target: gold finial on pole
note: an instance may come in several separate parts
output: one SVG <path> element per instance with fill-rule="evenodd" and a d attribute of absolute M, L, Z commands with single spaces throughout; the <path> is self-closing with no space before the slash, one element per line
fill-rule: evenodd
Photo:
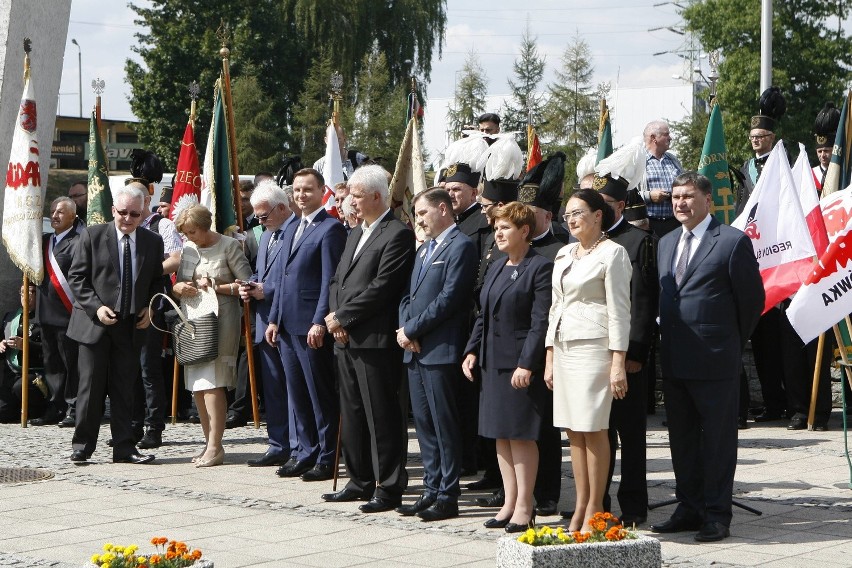
<path fill-rule="evenodd" d="M 193 81 L 188 85 L 188 89 L 191 100 L 190 117 L 190 121 L 194 122 L 196 118 L 197 114 L 197 100 L 199 96 L 200 92 L 200 87 L 197 81 Z"/>
<path fill-rule="evenodd" d="M 710 81 L 710 102 L 711 108 L 716 102 L 716 94 L 717 82 L 719 78 L 718 67 L 719 66 L 720 54 L 719 50 L 713 50 L 708 55 L 710 69 L 710 73 L 708 77 Z"/>
<path fill-rule="evenodd" d="M 340 124 L 340 103 L 342 100 L 342 96 L 343 76 L 337 71 L 332 73 L 330 81 L 330 90 L 329 97 L 333 102 L 333 108 L 332 121 L 336 126 Z"/>
<path fill-rule="evenodd" d="M 32 45 L 31 39 L 27 37 L 23 39 L 23 48 L 25 53 L 24 64 L 24 78 L 25 82 L 29 77 L 30 71 L 30 61 L 31 43 Z"/>

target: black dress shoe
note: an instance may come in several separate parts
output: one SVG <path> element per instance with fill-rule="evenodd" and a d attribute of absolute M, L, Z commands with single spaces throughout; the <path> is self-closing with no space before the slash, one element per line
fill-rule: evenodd
<path fill-rule="evenodd" d="M 819 423 L 814 423 L 813 427 L 813 431 L 827 431 L 828 427 L 827 422 L 821 422 Z"/>
<path fill-rule="evenodd" d="M 459 511 L 457 503 L 453 503 L 445 501 L 437 501 L 426 509 L 417 513 L 417 515 L 422 521 L 427 522 L 443 520 L 458 517 Z"/>
<path fill-rule="evenodd" d="M 72 462 L 76 462 L 78 463 L 87 461 L 89 457 L 83 450 L 73 450 L 70 459 Z"/>
<path fill-rule="evenodd" d="M 502 519 L 493 518 L 484 522 L 483 525 L 485 528 L 492 529 L 498 529 L 505 528 L 509 524 L 510 518 Z"/>
<path fill-rule="evenodd" d="M 464 486 L 466 489 L 473 490 L 482 490 L 497 489 L 502 486 L 502 480 L 496 480 L 484 477 L 477 481 L 469 483 Z"/>
<path fill-rule="evenodd" d="M 200 424 L 200 418 L 198 414 L 190 414 L 187 419 L 190 423 L 196 424 Z"/>
<path fill-rule="evenodd" d="M 763 412 L 755 416 L 754 419 L 755 422 L 763 422 L 776 421 L 780 420 L 784 417 L 784 413 L 780 411 L 772 411 L 764 410 Z"/>
<path fill-rule="evenodd" d="M 702 525 L 699 531 L 694 537 L 697 542 L 714 542 L 722 540 L 730 536 L 729 528 L 720 522 L 707 522 Z"/>
<path fill-rule="evenodd" d="M 70 416 L 66 416 L 57 424 L 60 428 L 73 427 L 75 427 L 75 418 Z"/>
<path fill-rule="evenodd" d="M 261 456 L 262 457 L 249 459 L 246 463 L 250 467 L 264 467 L 276 465 L 280 466 L 287 465 L 289 459 L 285 455 L 273 453 L 268 451 Z"/>
<path fill-rule="evenodd" d="M 276 472 L 279 477 L 298 477 L 305 473 L 313 468 L 315 464 L 309 460 L 301 460 L 289 465 L 280 466 Z"/>
<path fill-rule="evenodd" d="M 560 516 L 564 519 L 572 519 L 574 514 L 574 510 L 566 510 L 560 512 Z"/>
<path fill-rule="evenodd" d="M 748 429 L 749 427 L 746 418 L 738 417 L 737 420 L 737 429 L 740 430 Z"/>
<path fill-rule="evenodd" d="M 551 516 L 556 514 L 558 506 L 557 502 L 553 500 L 544 500 L 537 504 L 536 509 L 537 514 L 541 516 Z"/>
<path fill-rule="evenodd" d="M 155 455 L 146 455 L 135 452 L 121 458 L 113 458 L 113 463 L 128 463 L 137 465 L 150 463 L 155 459 Z"/>
<path fill-rule="evenodd" d="M 236 416 L 230 415 L 226 418 L 225 427 L 227 429 L 231 429 L 239 427 L 243 427 L 247 425 L 247 420 L 243 418 Z"/>
<path fill-rule="evenodd" d="M 53 425 L 58 424 L 60 420 L 59 415 L 52 414 L 32 419 L 28 423 L 33 426 L 38 426 Z"/>
<path fill-rule="evenodd" d="M 484 498 L 477 498 L 476 501 L 477 505 L 483 507 L 502 507 L 505 503 L 505 495 L 501 492 L 497 492 L 488 497 Z"/>
<path fill-rule="evenodd" d="M 367 503 L 359 506 L 359 510 L 365 513 L 376 513 L 394 510 L 401 505 L 401 498 L 389 498 L 379 497 L 374 495 Z"/>
<path fill-rule="evenodd" d="M 436 502 L 436 498 L 432 496 L 421 495 L 413 504 L 401 506 L 396 509 L 396 512 L 404 516 L 413 516 L 416 514 L 426 510 L 432 506 Z"/>
<path fill-rule="evenodd" d="M 644 524 L 647 520 L 647 516 L 631 515 L 624 515 L 619 519 L 623 527 L 628 528 L 635 526 L 639 526 Z"/>
<path fill-rule="evenodd" d="M 304 481 L 308 482 L 323 481 L 332 479 L 333 475 L 333 466 L 329 464 L 324 464 L 318 463 L 311 469 L 301 474 L 300 478 Z"/>
<path fill-rule="evenodd" d="M 529 522 L 525 524 L 521 523 L 515 523 L 509 522 L 504 528 L 505 533 L 517 533 L 526 531 L 529 528 L 535 528 L 535 521 L 536 515 L 534 511 Z"/>
<path fill-rule="evenodd" d="M 701 519 L 692 519 L 684 517 L 673 517 L 659 524 L 650 525 L 650 530 L 655 533 L 672 533 L 697 530 L 701 528 L 702 524 Z"/>
<path fill-rule="evenodd" d="M 794 416 L 790 421 L 787 427 L 788 430 L 805 430 L 807 427 L 807 423 L 805 418 Z"/>
<path fill-rule="evenodd" d="M 162 432 L 149 428 L 145 433 L 141 440 L 137 443 L 137 447 L 141 449 L 151 449 L 160 447 L 162 444 Z"/>
<path fill-rule="evenodd" d="M 363 494 L 365 493 L 349 488 L 345 488 L 340 491 L 333 493 L 322 494 L 321 497 L 325 502 L 342 502 L 365 501 L 370 499 L 371 495 Z"/>

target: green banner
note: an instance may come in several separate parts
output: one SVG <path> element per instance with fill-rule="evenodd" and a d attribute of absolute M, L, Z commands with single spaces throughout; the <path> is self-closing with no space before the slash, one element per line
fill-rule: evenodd
<path fill-rule="evenodd" d="M 212 191 L 215 202 L 215 224 L 217 233 L 225 234 L 228 229 L 236 226 L 236 217 L 234 206 L 233 184 L 229 159 L 228 125 L 220 78 L 215 89 L 213 120 L 211 127 L 213 131 L 213 148 L 212 152 L 214 173 L 214 185 Z"/>
<path fill-rule="evenodd" d="M 732 189 L 728 169 L 727 153 L 720 104 L 715 104 L 712 109 L 701 156 L 699 162 L 698 172 L 710 179 L 713 189 L 713 214 L 720 223 L 729 224 L 734 220 L 735 212 L 735 200 Z"/>
<path fill-rule="evenodd" d="M 609 112 L 605 102 L 601 104 L 604 108 L 600 118 L 598 148 L 596 164 L 613 153 L 612 133 Z"/>
<path fill-rule="evenodd" d="M 112 194 L 110 189 L 107 163 L 99 132 L 97 126 L 96 113 L 93 109 L 90 122 L 90 133 L 88 145 L 89 150 L 88 179 L 87 216 L 86 222 L 88 226 L 105 223 L 113 220 L 112 210 L 113 202 Z"/>

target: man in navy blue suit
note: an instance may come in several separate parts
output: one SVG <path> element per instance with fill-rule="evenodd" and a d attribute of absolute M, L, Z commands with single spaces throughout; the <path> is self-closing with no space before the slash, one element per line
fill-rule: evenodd
<path fill-rule="evenodd" d="M 271 180 L 265 180 L 258 185 L 250 198 L 255 216 L 265 229 L 259 240 L 255 271 L 250 280 L 240 286 L 240 296 L 244 301 L 253 300 L 255 304 L 255 324 L 254 343 L 259 353 L 266 414 L 268 437 L 268 448 L 262 456 L 248 460 L 247 465 L 254 467 L 287 464 L 298 447 L 288 403 L 285 374 L 277 346 L 264 341 L 264 333 L 269 322 L 269 313 L 277 296 L 280 268 L 286 253 L 283 238 L 286 229 L 297 221 L 289 206 L 290 198 L 286 192 Z"/>
<path fill-rule="evenodd" d="M 728 537 L 732 513 L 732 491 L 737 458 L 737 428 L 739 385 L 742 351 L 757 323 L 764 305 L 764 288 L 750 238 L 740 231 L 719 223 L 710 213 L 712 205 L 712 186 L 707 178 L 694 172 L 686 172 L 674 179 L 671 197 L 675 216 L 683 227 L 665 235 L 659 242 L 657 261 L 660 281 L 660 313 L 661 353 L 665 403 L 678 506 L 669 520 L 651 526 L 652 531 L 663 534 L 698 529 L 695 539 L 700 542 L 718 541 Z"/>
<path fill-rule="evenodd" d="M 270 311 L 266 337 L 270 345 L 278 344 L 285 372 L 287 391 L 294 419 L 299 446 L 295 462 L 281 467 L 276 473 L 282 477 L 300 477 L 305 481 L 320 481 L 332 478 L 339 417 L 339 411 L 334 384 L 333 357 L 333 341 L 326 328 L 325 317 L 329 312 L 329 285 L 341 256 L 347 236 L 342 224 L 327 213 L 323 206 L 325 181 L 318 171 L 306 167 L 295 174 L 293 185 L 294 200 L 301 211 L 301 219 L 285 231 L 276 298 Z"/>
<path fill-rule="evenodd" d="M 459 479 L 461 467 L 462 445 L 457 396 L 461 381 L 459 367 L 467 337 L 468 313 L 472 307 L 473 289 L 476 280 L 477 250 L 473 242 L 459 230 L 454 221 L 451 198 L 446 190 L 438 187 L 426 190 L 415 198 L 414 208 L 418 223 L 430 239 L 421 246 L 416 256 L 408 294 L 403 298 L 399 309 L 400 327 L 397 331 L 397 343 L 405 350 L 404 361 L 407 367 L 412 411 L 424 466 L 424 492 L 414 504 L 399 507 L 396 511 L 407 516 L 416 515 L 425 521 L 442 520 L 458 516 Z"/>

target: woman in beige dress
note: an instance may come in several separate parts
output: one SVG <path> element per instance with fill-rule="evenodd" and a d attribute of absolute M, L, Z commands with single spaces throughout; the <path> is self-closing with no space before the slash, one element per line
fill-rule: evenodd
<path fill-rule="evenodd" d="M 545 383 L 554 391 L 554 426 L 566 428 L 571 443 L 571 459 L 576 489 L 575 511 L 568 530 L 589 531 L 588 519 L 602 510 L 609 463 L 608 423 L 613 398 L 623 398 L 627 390 L 625 355 L 629 343 L 631 263 L 624 248 L 608 239 L 602 227 L 612 227 L 614 214 L 598 192 L 588 189 L 576 191 L 567 203 L 565 217 L 572 235 L 579 241 L 565 246 L 557 255 L 552 276 L 552 299 L 546 343 Z"/>
<path fill-rule="evenodd" d="M 223 464 L 224 458 L 223 439 L 227 409 L 226 389 L 234 389 L 236 384 L 236 365 L 240 334 L 240 311 L 237 280 L 248 280 L 252 271 L 238 240 L 211 231 L 212 217 L 210 211 L 201 205 L 194 205 L 182 211 L 175 221 L 176 228 L 189 239 L 184 248 L 172 294 L 179 298 L 189 298 L 199 294 L 198 290 L 213 288 L 218 298 L 218 330 L 219 336 L 218 357 L 215 361 L 184 367 L 185 386 L 193 393 L 206 442 L 205 449 L 193 459 L 196 467 L 206 467 Z"/>

